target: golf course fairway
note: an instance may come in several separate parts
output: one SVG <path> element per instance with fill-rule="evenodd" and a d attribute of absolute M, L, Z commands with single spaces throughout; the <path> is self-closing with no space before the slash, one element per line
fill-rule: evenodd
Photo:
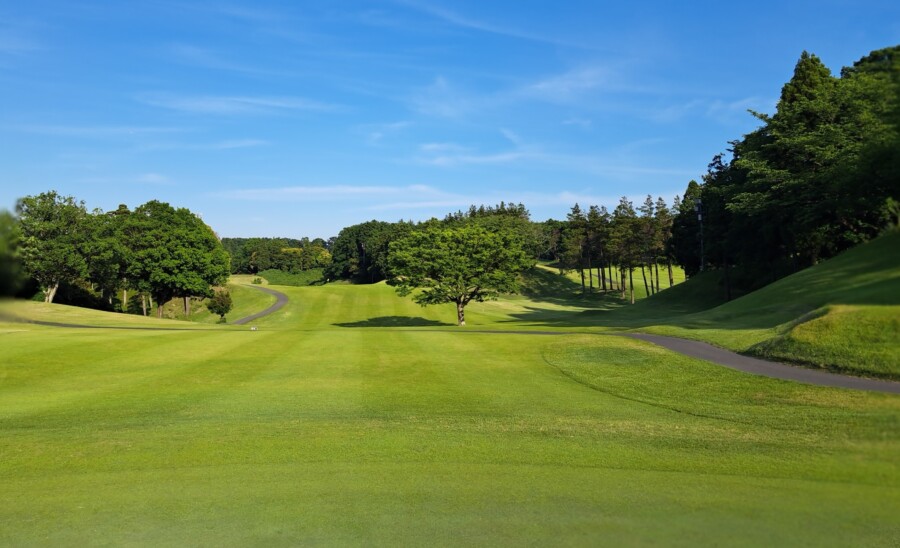
<path fill-rule="evenodd" d="M 468 328 L 455 328 L 452 306 L 422 308 L 380 283 L 372 286 L 274 287 L 289 297 L 287 306 L 247 326 L 212 326 L 129 318 L 130 329 L 116 329 L 108 314 L 56 306 L 69 323 L 99 327 L 65 328 L 6 321 L 0 324 L 0 545 L 266 545 L 563 545 L 896 546 L 900 539 L 900 396 L 808 385 L 750 375 L 679 355 L 644 341 L 606 335 L 610 327 L 567 331 L 560 321 L 521 323 L 520 317 L 549 318 L 567 311 L 566 306 L 522 298 L 471 305 Z"/>

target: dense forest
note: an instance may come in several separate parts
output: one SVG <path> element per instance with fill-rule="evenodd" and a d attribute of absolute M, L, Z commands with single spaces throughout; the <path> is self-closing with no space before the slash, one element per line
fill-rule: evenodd
<path fill-rule="evenodd" d="M 230 274 L 305 273 L 304 281 L 372 283 L 391 279 L 391 243 L 434 228 L 474 227 L 498 235 L 534 262 L 543 260 L 561 271 L 580 271 L 583 292 L 616 291 L 633 303 L 635 276 L 650 295 L 672 284 L 672 265 L 681 265 L 689 276 L 705 270 L 720 270 L 725 295 L 756 288 L 873 238 L 888 225 L 897 225 L 900 210 L 900 45 L 872 52 L 834 76 L 814 54 L 802 53 L 790 81 L 783 86 L 775 114 L 752 113 L 762 124 L 714 156 L 700 182 L 688 181 L 685 193 L 670 204 L 648 195 L 638 206 L 624 196 L 611 211 L 604 205 L 574 204 L 565 220 L 533 221 L 525 205 L 502 202 L 495 206 L 478 206 L 419 223 L 370 221 L 346 227 L 334 238 L 219 238 L 193 213 L 154 200 L 131 211 L 124 205 L 111 212 L 88 212 L 82 202 L 50 192 L 20 199 L 14 215 L 0 211 L 0 293 L 30 296 L 36 293 L 49 302 L 61 294 L 63 302 L 146 313 L 147 299 L 161 304 L 175 297 L 208 297 Z"/>

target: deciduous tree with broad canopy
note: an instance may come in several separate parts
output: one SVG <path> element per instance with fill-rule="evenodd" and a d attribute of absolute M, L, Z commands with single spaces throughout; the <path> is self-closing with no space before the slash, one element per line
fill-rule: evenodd
<path fill-rule="evenodd" d="M 391 278 L 388 283 L 396 288 L 398 295 L 405 296 L 420 288 L 413 298 L 420 305 L 456 303 L 458 325 L 465 326 L 464 308 L 472 301 L 481 302 L 495 299 L 499 294 L 516 292 L 518 288 L 517 280 L 519 272 L 531 266 L 532 262 L 522 248 L 521 238 L 510 230 L 490 231 L 476 224 L 448 228 L 434 226 L 415 231 L 403 238 L 391 243 L 388 261 Z"/>
<path fill-rule="evenodd" d="M 128 276 L 137 286 L 150 292 L 158 305 L 157 314 L 162 316 L 162 305 L 174 297 L 185 297 L 185 316 L 190 313 L 187 305 L 191 296 L 212 297 L 212 287 L 223 284 L 227 279 L 231 268 L 229 258 L 213 231 L 198 216 L 183 208 L 176 209 L 168 204 L 153 200 L 137 208 L 129 220 L 128 232 L 130 236 L 133 256 L 129 269 Z"/>
<path fill-rule="evenodd" d="M 86 276 L 88 269 L 84 251 L 84 246 L 88 230 L 88 215 L 83 202 L 77 202 L 74 197 L 60 195 L 53 190 L 36 196 L 29 196 L 19 200 L 16 207 L 19 219 L 21 234 L 20 252 L 25 264 L 26 273 L 34 278 L 43 290 L 45 302 L 52 303 L 61 282 L 69 282 Z"/>

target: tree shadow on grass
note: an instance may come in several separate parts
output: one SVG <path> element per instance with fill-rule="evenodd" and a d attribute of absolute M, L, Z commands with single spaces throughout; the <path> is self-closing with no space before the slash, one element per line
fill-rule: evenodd
<path fill-rule="evenodd" d="M 394 327 L 439 327 L 454 326 L 452 324 L 420 317 L 402 316 L 382 316 L 354 322 L 335 323 L 334 326 L 349 328 Z"/>

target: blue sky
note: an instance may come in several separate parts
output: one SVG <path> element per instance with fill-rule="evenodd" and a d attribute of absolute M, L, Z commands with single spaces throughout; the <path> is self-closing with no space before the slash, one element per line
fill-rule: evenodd
<path fill-rule="evenodd" d="M 451 2 L 446 0 L 257 2 L 58 2 L 1 0 L 0 15 L 0 208 L 12 209 L 18 197 L 52 189 L 84 200 L 89 208 L 114 209 L 120 202 L 134 207 L 154 198 L 198 212 L 222 236 L 332 236 L 345 226 L 368 220 L 426 219 L 480 203 L 524 202 L 536 220 L 564 217 L 574 203 L 614 206 L 619 197 L 663 196 L 668 202 L 703 173 L 711 157 L 757 125 L 747 108 L 770 113 L 802 50 L 817 54 L 835 73 L 872 50 L 900 43 L 900 3 L 859 1 L 773 2 Z"/>

